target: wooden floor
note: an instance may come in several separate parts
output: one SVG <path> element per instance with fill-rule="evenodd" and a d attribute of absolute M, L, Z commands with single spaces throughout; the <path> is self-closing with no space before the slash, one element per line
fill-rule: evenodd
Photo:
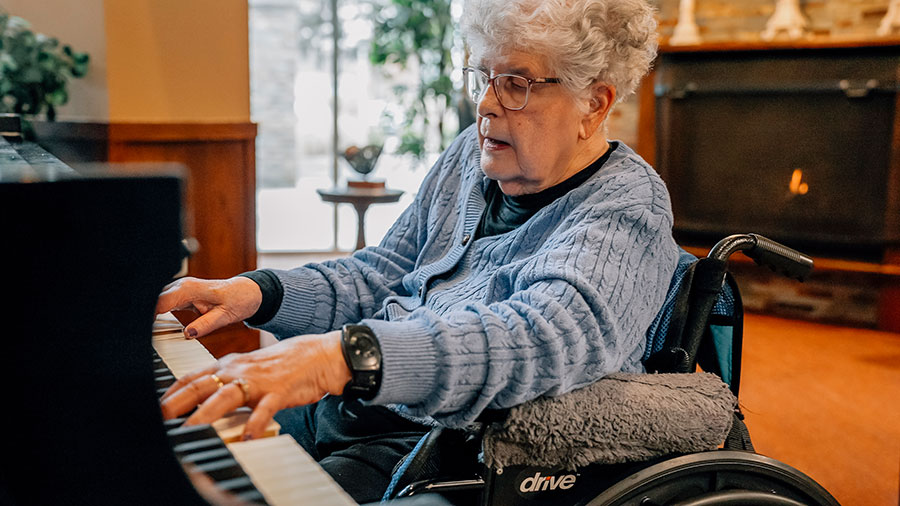
<path fill-rule="evenodd" d="M 775 458 L 804 472 L 824 486 L 842 505 L 893 506 L 900 504 L 900 334 L 833 326 L 748 314 L 745 323 L 745 344 L 740 398 L 752 439 L 758 453 Z"/>

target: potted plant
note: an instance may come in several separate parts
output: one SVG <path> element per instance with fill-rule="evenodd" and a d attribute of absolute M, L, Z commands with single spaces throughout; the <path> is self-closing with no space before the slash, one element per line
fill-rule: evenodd
<path fill-rule="evenodd" d="M 56 39 L 32 31 L 29 23 L 25 19 L 0 12 L 0 112 L 22 115 L 25 138 L 33 138 L 33 132 L 28 120 L 37 118 L 43 114 L 48 121 L 55 121 L 57 108 L 67 103 L 69 99 L 67 88 L 69 79 L 82 77 L 88 72 L 89 54 L 74 51 L 69 45 L 63 45 Z"/>
<path fill-rule="evenodd" d="M 404 104 L 406 113 L 401 125 L 399 154 L 409 153 L 419 158 L 425 155 L 425 132 L 429 125 L 429 117 L 437 118 L 437 130 L 440 142 L 441 151 L 456 132 L 449 132 L 443 123 L 444 114 L 456 104 L 457 93 L 450 78 L 454 65 L 451 56 L 455 35 L 455 23 L 451 13 L 451 0 L 375 0 L 376 5 L 373 40 L 369 55 L 373 65 L 395 64 L 405 69 L 408 64 L 415 62 L 418 69 L 418 86 L 411 95 L 404 86 L 395 87 L 397 98 L 410 100 Z M 433 115 L 428 114 L 433 107 Z"/>

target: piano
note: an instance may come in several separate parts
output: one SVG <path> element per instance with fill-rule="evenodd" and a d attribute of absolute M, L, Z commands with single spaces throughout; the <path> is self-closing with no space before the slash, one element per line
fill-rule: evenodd
<path fill-rule="evenodd" d="M 181 179 L 178 166 L 155 167 L 152 174 L 117 174 L 114 165 L 76 171 L 33 143 L 22 141 L 17 117 L 0 114 L 0 263 L 3 267 L 2 337 L 0 395 L 7 431 L 0 439 L 0 506 L 62 505 L 273 505 L 352 506 L 356 504 L 289 435 L 278 435 L 276 422 L 259 441 L 236 442 L 247 412 L 236 412 L 210 425 L 183 427 L 183 419 L 163 421 L 158 398 L 175 379 L 216 359 L 196 340 L 184 340 L 178 321 L 155 315 L 156 300 L 163 287 L 181 271 L 187 251 L 182 238 Z M 434 493 L 396 501 L 405 506 L 446 506 L 450 504 Z"/>
<path fill-rule="evenodd" d="M 143 175 L 85 174 L 74 170 L 33 143 L 19 141 L 16 130 L 3 125 L 0 117 L 0 218 L 3 222 L 0 261 L 4 269 L 3 326 L 2 376 L 0 395 L 7 431 L 0 439 L 0 505 L 207 505 L 209 497 L 196 489 L 186 470 L 208 478 L 220 489 L 249 504 L 355 504 L 288 435 L 230 444 L 214 426 L 183 427 L 180 420 L 162 421 L 158 399 L 166 385 L 185 372 L 183 363 L 173 371 L 166 362 L 178 363 L 171 353 L 158 336 L 151 336 L 156 323 L 155 304 L 161 289 L 180 271 L 186 252 L 182 241 L 181 180 L 176 171 Z"/>

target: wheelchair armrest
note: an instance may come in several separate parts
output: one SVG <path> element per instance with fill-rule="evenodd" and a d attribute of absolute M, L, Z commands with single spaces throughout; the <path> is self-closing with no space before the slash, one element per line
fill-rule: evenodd
<path fill-rule="evenodd" d="M 591 385 L 555 398 L 540 398 L 513 408 L 505 422 L 488 427 L 482 444 L 485 464 L 492 468 L 520 465 L 532 465 L 573 469 L 595 463 L 608 464 L 639 461 L 674 453 L 688 453 L 715 449 L 724 441 L 731 427 L 736 399 L 719 377 L 708 373 L 676 374 L 637 374 L 615 373 Z"/>

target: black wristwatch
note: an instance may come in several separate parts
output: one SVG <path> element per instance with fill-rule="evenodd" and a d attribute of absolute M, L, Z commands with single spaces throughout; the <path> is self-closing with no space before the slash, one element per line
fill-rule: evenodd
<path fill-rule="evenodd" d="M 342 326 L 342 350 L 344 358 L 351 372 L 352 378 L 344 388 L 343 396 L 368 400 L 374 398 L 380 388 L 382 359 L 378 340 L 370 328 L 365 325 L 348 325 Z"/>

